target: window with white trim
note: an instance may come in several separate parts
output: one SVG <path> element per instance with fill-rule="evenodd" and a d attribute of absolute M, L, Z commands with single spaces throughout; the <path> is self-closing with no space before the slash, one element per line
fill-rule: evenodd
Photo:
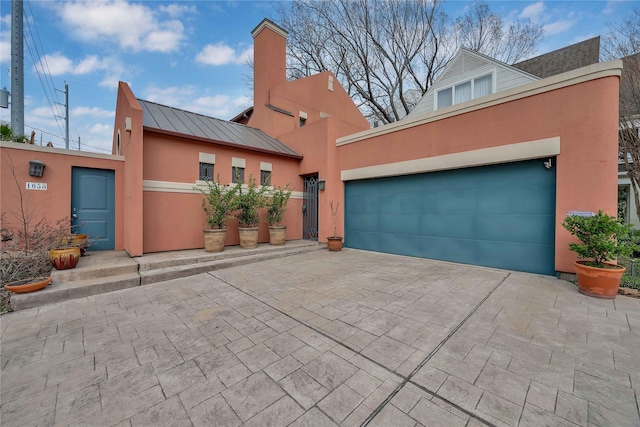
<path fill-rule="evenodd" d="M 436 109 L 444 108 L 453 105 L 481 97 L 493 93 L 493 77 L 491 73 L 483 76 L 459 83 L 450 87 L 439 90 L 436 94 Z"/>
<path fill-rule="evenodd" d="M 213 177 L 214 165 L 210 163 L 200 162 L 199 175 L 199 180 L 206 181 L 212 181 Z"/>
<path fill-rule="evenodd" d="M 260 184 L 263 185 L 270 186 L 271 184 L 271 177 L 273 167 L 271 162 L 260 162 Z"/>
<path fill-rule="evenodd" d="M 242 158 L 238 158 L 232 157 L 232 183 L 244 183 L 244 173 L 246 165 L 246 160 Z"/>
<path fill-rule="evenodd" d="M 215 154 L 200 152 L 199 155 L 199 180 L 204 181 L 213 181 L 214 173 L 215 158 Z"/>

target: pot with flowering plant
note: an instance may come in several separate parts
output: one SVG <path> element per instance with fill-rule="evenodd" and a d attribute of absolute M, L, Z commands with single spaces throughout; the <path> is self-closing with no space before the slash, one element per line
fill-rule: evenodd
<path fill-rule="evenodd" d="M 607 215 L 600 210 L 597 214 L 586 214 L 568 215 L 561 225 L 579 239 L 580 243 L 570 243 L 569 248 L 576 253 L 580 259 L 575 262 L 579 292 L 589 296 L 608 299 L 613 299 L 617 294 L 621 278 L 626 269 L 615 264 L 618 257 L 630 255 L 636 247 L 635 243 L 629 238 L 631 226 L 612 216 Z"/>

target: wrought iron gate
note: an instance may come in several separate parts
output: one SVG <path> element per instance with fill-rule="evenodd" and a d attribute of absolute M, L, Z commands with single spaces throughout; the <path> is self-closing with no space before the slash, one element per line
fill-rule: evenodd
<path fill-rule="evenodd" d="M 303 185 L 303 222 L 303 239 L 318 241 L 318 175 L 304 177 Z"/>

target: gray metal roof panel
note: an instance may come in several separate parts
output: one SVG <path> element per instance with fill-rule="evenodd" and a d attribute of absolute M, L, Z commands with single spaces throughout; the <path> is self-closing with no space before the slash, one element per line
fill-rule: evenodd
<path fill-rule="evenodd" d="M 254 149 L 292 156 L 301 157 L 301 155 L 276 139 L 269 136 L 261 130 L 238 123 L 223 120 L 139 99 L 138 100 L 143 110 L 143 123 L 146 127 L 202 138 L 243 146 L 249 149 Z"/>

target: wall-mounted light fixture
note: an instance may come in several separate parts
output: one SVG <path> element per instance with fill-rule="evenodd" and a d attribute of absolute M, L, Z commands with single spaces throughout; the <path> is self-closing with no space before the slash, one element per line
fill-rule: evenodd
<path fill-rule="evenodd" d="M 126 132 L 131 132 L 132 130 L 132 121 L 131 117 L 125 117 L 124 128 Z"/>
<path fill-rule="evenodd" d="M 324 179 L 319 179 L 318 182 L 318 190 L 325 190 L 325 183 L 326 183 Z"/>
<path fill-rule="evenodd" d="M 33 160 L 29 161 L 29 175 L 31 176 L 38 177 L 42 177 L 45 166 L 46 166 L 44 162 L 37 160 Z"/>

